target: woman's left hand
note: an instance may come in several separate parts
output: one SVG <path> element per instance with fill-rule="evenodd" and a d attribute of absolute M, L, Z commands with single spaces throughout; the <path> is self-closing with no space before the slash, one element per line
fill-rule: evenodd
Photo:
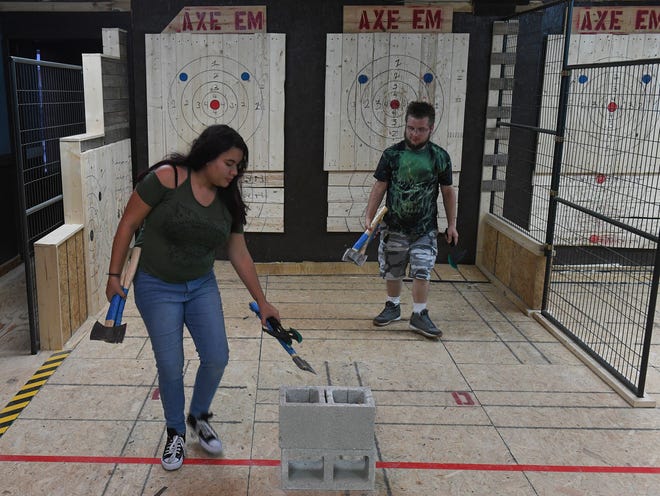
<path fill-rule="evenodd" d="M 276 318 L 279 322 L 280 318 L 279 311 L 273 305 L 266 301 L 265 301 L 258 304 L 261 317 L 262 326 L 267 326 L 267 319 L 271 317 Z"/>

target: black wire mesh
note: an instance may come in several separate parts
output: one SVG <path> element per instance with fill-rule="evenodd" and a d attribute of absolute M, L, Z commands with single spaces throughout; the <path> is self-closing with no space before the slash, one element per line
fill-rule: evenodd
<path fill-rule="evenodd" d="M 13 57 L 11 67 L 15 147 L 18 169 L 22 256 L 24 261 L 30 330 L 31 352 L 36 355 L 40 348 L 34 252 L 34 242 L 64 224 L 61 163 L 59 142 L 60 138 L 84 133 L 86 129 L 82 67 Z"/>
<path fill-rule="evenodd" d="M 84 98 L 82 68 L 44 62 L 18 60 L 15 64 L 15 95 L 17 146 L 21 159 L 21 170 L 28 241 L 30 248 L 35 241 L 64 223 L 62 200 L 62 186 L 59 138 L 84 133 L 85 129 Z"/>
<path fill-rule="evenodd" d="M 499 90 L 498 105 L 511 108 L 510 117 L 500 117 L 496 126 L 510 130 L 507 139 L 498 140 L 495 153 L 507 156 L 506 166 L 493 167 L 493 178 L 506 184 L 504 191 L 493 192 L 491 199 L 491 212 L 540 242 L 545 242 L 551 173 L 553 165 L 559 94 L 563 60 L 564 38 L 561 34 L 565 5 L 559 5 L 551 8 L 535 11 L 527 15 L 519 16 L 507 22 L 518 23 L 518 34 L 504 36 L 493 43 L 507 53 L 515 53 L 516 64 L 502 67 L 499 77 L 514 78 L 513 90 Z M 555 23 L 547 21 L 555 18 Z"/>
<path fill-rule="evenodd" d="M 592 225 L 606 231 L 611 238 L 627 245 L 625 249 L 599 244 L 558 249 L 553 261 L 552 275 L 547 288 L 547 301 L 544 312 L 582 347 L 632 390 L 638 392 L 638 385 L 645 372 L 643 368 L 643 353 L 645 340 L 650 338 L 649 313 L 654 307 L 653 297 L 655 253 L 657 243 L 635 233 L 559 202 L 556 228 L 571 231 L 575 225 Z"/>
<path fill-rule="evenodd" d="M 643 395 L 660 274 L 660 118 L 660 59 L 600 61 L 569 65 L 568 61 L 580 59 L 575 52 L 581 46 L 607 44 L 607 38 L 586 37 L 574 44 L 563 20 L 570 15 L 571 1 L 516 16 L 507 22 L 518 23 L 517 35 L 494 36 L 493 50 L 516 52 L 513 91 L 499 90 L 498 105 L 510 107 L 510 117 L 497 118 L 497 127 L 510 130 L 495 146 L 495 153 L 506 157 L 505 166 L 493 167 L 493 178 L 506 185 L 504 190 L 491 194 L 491 212 L 549 248 L 542 313 L 639 397 Z M 499 77 L 510 77 L 511 69 L 503 67 Z M 601 45 L 594 54 L 608 53 Z M 642 38 L 629 42 L 629 49 Z"/>

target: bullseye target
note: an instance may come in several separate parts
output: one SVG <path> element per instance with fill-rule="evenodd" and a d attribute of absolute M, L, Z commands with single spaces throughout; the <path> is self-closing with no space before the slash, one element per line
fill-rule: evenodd
<path fill-rule="evenodd" d="M 612 71 L 602 71 L 582 70 L 573 78 L 569 105 L 576 110 L 571 127 L 581 133 L 586 133 L 589 138 L 586 142 L 575 140 L 586 148 L 598 147 L 600 155 L 615 155 L 643 143 L 655 132 L 655 126 L 648 123 L 645 116 L 658 111 L 660 107 L 658 76 L 642 68 L 622 66 Z"/>
<path fill-rule="evenodd" d="M 207 126 L 215 124 L 227 124 L 234 128 L 247 140 L 253 137 L 261 125 L 264 115 L 265 106 L 263 91 L 253 72 L 241 63 L 225 56 L 208 56 L 195 59 L 179 69 L 169 85 L 167 112 L 171 123 L 178 136 L 188 144 Z"/>
<path fill-rule="evenodd" d="M 364 214 L 373 180 L 373 173 L 385 149 L 403 140 L 405 131 L 405 117 L 407 108 L 412 101 L 425 101 L 435 108 L 435 120 L 431 140 L 444 148 L 451 156 L 455 187 L 457 187 L 461 162 L 467 81 L 467 66 L 469 47 L 469 35 L 464 33 L 431 33 L 427 34 L 407 33 L 340 33 L 327 35 L 324 146 L 324 170 L 328 172 L 328 213 L 326 226 L 329 232 L 358 232 L 364 230 Z"/>
<path fill-rule="evenodd" d="M 208 126 L 220 124 L 229 125 L 241 135 L 249 150 L 248 172 L 242 181 L 244 198 L 249 208 L 246 231 L 284 232 L 284 113 L 285 107 L 286 35 L 270 33 L 222 34 L 199 34 L 163 33 L 145 35 L 147 106 L 149 161 L 154 163 L 174 152 L 187 153 L 192 143 Z"/>
<path fill-rule="evenodd" d="M 427 101 L 436 107 L 436 122 L 442 121 L 444 96 L 442 86 L 433 70 L 419 59 L 403 55 L 391 55 L 373 60 L 359 69 L 348 91 L 346 110 L 352 130 L 360 141 L 370 147 L 382 151 L 381 144 L 375 145 L 373 137 L 378 136 L 390 142 L 395 142 L 404 139 L 405 114 L 408 104 L 413 101 Z M 415 67 L 419 72 L 413 72 L 410 67 Z"/>

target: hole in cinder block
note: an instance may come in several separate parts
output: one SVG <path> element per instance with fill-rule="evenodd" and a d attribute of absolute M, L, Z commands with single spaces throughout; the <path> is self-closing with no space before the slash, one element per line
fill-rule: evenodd
<path fill-rule="evenodd" d="M 320 395 L 318 389 L 314 388 L 301 388 L 299 389 L 291 389 L 286 391 L 286 401 L 289 403 L 319 403 Z"/>
<path fill-rule="evenodd" d="M 335 403 L 359 404 L 363 404 L 366 402 L 365 398 L 365 394 L 363 390 L 347 389 L 336 389 L 332 391 L 332 396 Z"/>
<path fill-rule="evenodd" d="M 301 459 L 293 461 L 289 460 L 288 465 L 288 478 L 292 481 L 324 481 L 324 468 L 323 457 L 317 458 L 318 457 Z"/>
<path fill-rule="evenodd" d="M 369 479 L 369 457 L 365 456 L 357 456 L 341 455 L 334 460 L 333 467 L 333 480 L 358 480 L 363 481 Z"/>

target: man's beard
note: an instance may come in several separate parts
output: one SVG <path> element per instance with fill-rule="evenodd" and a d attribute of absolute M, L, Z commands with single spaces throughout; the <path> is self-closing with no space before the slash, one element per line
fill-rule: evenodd
<path fill-rule="evenodd" d="M 407 147 L 412 150 L 415 151 L 422 149 L 430 140 L 430 137 L 420 144 L 418 145 L 413 144 L 408 138 L 408 137 L 404 135 L 404 140 Z"/>

